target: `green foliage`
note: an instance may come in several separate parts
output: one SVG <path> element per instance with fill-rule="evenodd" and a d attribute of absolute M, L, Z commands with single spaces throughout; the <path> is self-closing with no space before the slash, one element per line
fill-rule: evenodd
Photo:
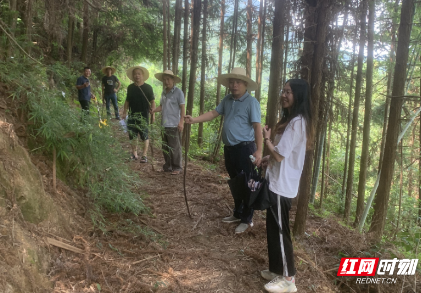
<path fill-rule="evenodd" d="M 92 221 L 97 225 L 103 225 L 102 209 L 114 212 L 130 212 L 136 214 L 146 210 L 139 193 L 140 181 L 136 174 L 130 170 L 124 162 L 127 155 L 120 147 L 120 142 L 114 137 L 110 127 L 103 126 L 99 128 L 99 119 L 93 115 L 81 119 L 80 109 L 73 106 L 73 101 L 68 99 L 73 91 L 66 84 L 74 84 L 75 76 L 59 63 L 46 67 L 30 64 L 23 60 L 17 60 L 12 62 L 2 63 L 1 80 L 14 86 L 14 98 L 22 100 L 22 106 L 28 111 L 31 135 L 35 143 L 41 143 L 43 152 L 50 155 L 54 147 L 56 149 L 58 159 L 71 168 L 72 172 L 64 175 L 64 181 L 88 188 L 88 196 L 92 199 L 94 206 L 91 210 Z M 60 76 L 63 80 L 53 89 L 49 89 L 43 80 L 46 80 L 46 72 L 52 72 L 56 76 Z M 39 145 L 34 146 L 39 149 Z"/>

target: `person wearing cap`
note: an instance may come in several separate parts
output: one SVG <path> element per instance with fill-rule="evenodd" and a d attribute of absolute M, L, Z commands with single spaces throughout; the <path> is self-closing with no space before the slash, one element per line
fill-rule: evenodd
<path fill-rule="evenodd" d="M 263 142 L 261 122 L 261 112 L 259 103 L 249 92 L 257 89 L 257 83 L 248 77 L 244 68 L 233 68 L 229 74 L 223 74 L 218 77 L 217 81 L 229 89 L 231 93 L 225 97 L 217 107 L 213 110 L 194 118 L 189 115 L 185 115 L 185 122 L 190 124 L 204 122 L 212 120 L 220 115 L 224 115 L 224 120 L 222 132 L 222 140 L 224 144 L 224 151 L 225 165 L 230 177 L 234 178 L 243 170 L 246 174 L 251 171 L 250 154 L 255 157 L 254 165 L 260 165 L 262 157 Z M 222 222 L 229 223 L 240 222 L 239 226 L 235 229 L 235 233 L 242 233 L 252 226 L 253 209 L 246 206 L 243 201 L 234 199 L 235 206 L 233 215 L 223 218 Z"/>
<path fill-rule="evenodd" d="M 116 94 L 120 88 L 121 84 L 117 77 L 114 74 L 116 71 L 115 67 L 107 66 L 102 69 L 102 72 L 106 75 L 102 79 L 102 91 L 103 99 L 105 99 L 106 104 L 107 116 L 110 117 L 112 116 L 110 110 L 110 100 L 113 104 L 115 115 L 115 119 L 120 120 L 119 114 L 118 103 Z"/>
<path fill-rule="evenodd" d="M 91 73 L 91 69 L 88 67 L 84 67 L 83 75 L 78 78 L 76 83 L 76 87 L 78 90 L 78 99 L 82 109 L 82 113 L 89 115 L 90 101 L 93 96 L 91 92 L 90 82 L 88 78 L 90 77 Z"/>
<path fill-rule="evenodd" d="M 159 80 L 163 82 L 165 88 L 161 95 L 160 105 L 153 112 L 162 112 L 161 124 L 164 129 L 162 137 L 162 146 L 165 162 L 163 166 L 163 171 L 169 172 L 173 175 L 177 175 L 181 173 L 182 169 L 182 157 L 181 136 L 184 126 L 185 104 L 184 93 L 174 85 L 182 80 L 179 77 L 174 75 L 171 70 L 165 70 L 164 72 L 155 74 L 155 77 Z"/>
<path fill-rule="evenodd" d="M 146 68 L 139 66 L 130 67 L 126 72 L 127 76 L 134 82 L 128 86 L 126 100 L 124 106 L 123 117 L 121 118 L 125 119 L 128 112 L 128 117 L 127 126 L 132 148 L 132 159 L 138 159 L 137 148 L 138 135 L 144 143 L 143 153 L 140 162 L 143 163 L 147 163 L 147 153 L 149 145 L 148 131 L 149 119 L 149 113 L 152 113 L 155 108 L 154 94 L 151 85 L 144 83 L 149 77 L 149 73 Z"/>

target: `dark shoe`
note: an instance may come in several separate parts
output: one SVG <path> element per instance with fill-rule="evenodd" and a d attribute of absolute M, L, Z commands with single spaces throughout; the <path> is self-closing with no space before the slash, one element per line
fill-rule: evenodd
<path fill-rule="evenodd" d="M 130 158 L 132 160 L 137 160 L 138 159 L 133 153 Z"/>
<path fill-rule="evenodd" d="M 142 156 L 140 160 L 140 163 L 147 163 L 148 161 L 146 156 Z"/>

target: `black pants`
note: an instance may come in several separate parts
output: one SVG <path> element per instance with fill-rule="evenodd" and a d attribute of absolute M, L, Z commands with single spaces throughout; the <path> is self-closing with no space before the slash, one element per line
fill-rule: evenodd
<path fill-rule="evenodd" d="M 79 100 L 82 110 L 82 114 L 83 112 L 84 114 L 89 115 L 90 101 L 84 100 Z"/>
<path fill-rule="evenodd" d="M 242 144 L 234 146 L 224 146 L 224 151 L 225 165 L 231 179 L 233 178 L 243 171 L 247 174 L 250 173 L 252 165 L 251 165 L 249 156 L 253 154 L 257 150 L 256 146 L 254 142 L 251 142 L 247 144 Z M 242 200 L 234 200 L 235 205 L 234 212 L 234 216 L 241 219 L 241 223 L 245 223 L 249 224 L 252 220 L 254 210 L 245 205 Z"/>
<path fill-rule="evenodd" d="M 277 199 L 277 203 L 271 207 L 273 209 L 267 209 L 266 221 L 267 237 L 269 261 L 269 271 L 281 275 L 289 277 L 295 275 L 295 268 L 294 264 L 292 240 L 291 239 L 289 223 L 289 213 L 291 206 L 291 199 L 275 194 L 271 191 L 273 197 Z M 282 230 L 278 229 L 282 226 Z"/>

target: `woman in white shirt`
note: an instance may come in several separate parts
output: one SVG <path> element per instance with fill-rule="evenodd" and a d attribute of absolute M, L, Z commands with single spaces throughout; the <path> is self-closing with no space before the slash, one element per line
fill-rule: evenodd
<path fill-rule="evenodd" d="M 297 292 L 294 279 L 295 271 L 292 244 L 289 225 L 289 211 L 291 207 L 291 199 L 297 195 L 301 175 L 304 163 L 307 141 L 311 141 L 310 134 L 311 117 L 310 106 L 310 88 L 306 80 L 292 79 L 285 84 L 281 94 L 281 103 L 283 110 L 283 116 L 274 129 L 276 133 L 273 143 L 270 139 L 271 131 L 266 124 L 263 130 L 264 140 L 270 155 L 263 158 L 262 163 L 267 166 L 266 177 L 269 183 L 269 189 L 276 202 L 267 212 L 267 218 L 266 222 L 269 260 L 269 269 L 261 272 L 262 277 L 270 281 L 264 288 L 269 292 Z"/>

